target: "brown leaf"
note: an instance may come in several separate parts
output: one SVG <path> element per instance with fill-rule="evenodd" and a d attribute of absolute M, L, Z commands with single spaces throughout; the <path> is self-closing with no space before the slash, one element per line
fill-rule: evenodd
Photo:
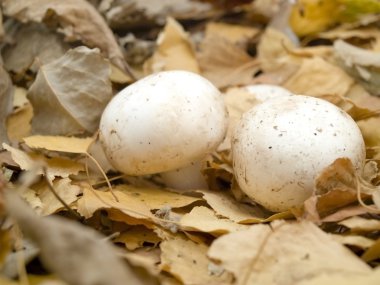
<path fill-rule="evenodd" d="M 111 84 L 109 80 L 110 68 L 108 62 L 95 50 L 91 50 L 85 47 L 79 47 L 68 51 L 63 57 L 41 67 L 34 82 L 28 91 L 28 96 L 33 106 L 35 115 L 32 121 L 32 132 L 38 134 L 63 135 L 80 133 L 86 131 L 91 133 L 96 131 L 103 110 L 112 96 Z"/>
<path fill-rule="evenodd" d="M 332 276 L 353 274 L 370 273 L 371 269 L 345 247 L 335 241 L 311 222 L 289 223 L 282 221 L 277 221 L 269 225 L 255 225 L 246 230 L 228 234 L 221 237 L 212 244 L 208 253 L 211 258 L 218 260 L 225 269 L 235 274 L 236 284 L 260 284 L 293 285 L 327 273 Z"/>
<path fill-rule="evenodd" d="M 36 73 L 41 65 L 46 64 L 60 57 L 70 48 L 63 40 L 62 36 L 50 30 L 41 24 L 33 23 L 27 25 L 22 25 L 19 29 L 18 28 L 13 36 L 14 44 L 8 44 L 4 49 L 2 53 L 4 58 L 4 65 L 6 69 L 15 73 L 16 73 L 16 79 L 21 79 L 29 68 Z"/>
<path fill-rule="evenodd" d="M 157 39 L 157 47 L 155 52 L 152 57 L 145 62 L 144 67 L 145 74 L 149 74 L 161 71 L 172 70 L 185 70 L 197 73 L 199 73 L 199 67 L 195 55 L 194 49 L 188 35 L 180 24 L 172 18 L 168 18 L 165 26 L 162 32 Z"/>
<path fill-rule="evenodd" d="M 310 198 L 305 201 L 305 212 L 304 214 L 306 218 L 319 222 L 319 218 L 322 216 L 331 215 L 333 211 L 335 211 L 343 207 L 351 204 L 357 201 L 357 186 L 356 171 L 351 161 L 347 158 L 340 158 L 324 169 L 315 180 L 315 192 Z"/>
<path fill-rule="evenodd" d="M 230 278 L 229 274 L 223 273 L 225 271 L 221 268 L 219 272 L 211 270 L 213 263 L 208 259 L 206 255 L 208 248 L 205 244 L 197 244 L 191 241 L 180 238 L 176 238 L 168 241 L 163 241 L 160 246 L 162 252 L 161 257 L 161 269 L 166 272 L 170 273 L 184 284 L 226 284 L 230 284 Z"/>
<path fill-rule="evenodd" d="M 367 249 L 371 247 L 375 242 L 374 240 L 367 238 L 363 236 L 357 235 L 342 235 L 334 234 L 336 235 L 331 235 L 332 238 L 343 245 L 355 246 L 361 249 Z"/>
<path fill-rule="evenodd" d="M 13 17 L 24 23 L 31 22 L 48 22 L 58 23 L 62 29 L 58 29 L 66 36 L 66 40 L 75 42 L 79 40 L 90 47 L 98 47 L 113 63 L 124 71 L 128 71 L 128 67 L 125 61 L 121 50 L 112 32 L 102 17 L 91 4 L 84 0 L 68 0 L 64 1 L 56 0 L 6 0 L 2 3 L 5 16 Z"/>
<path fill-rule="evenodd" d="M 0 141 L 1 143 L 8 142 L 8 139 L 6 125 L 6 120 L 7 116 L 11 113 L 13 104 L 13 96 L 14 90 L 12 82 L 8 74 L 1 65 L 0 67 Z"/>
<path fill-rule="evenodd" d="M 229 37 L 220 32 L 214 33 L 215 27 L 211 25 L 206 31 L 206 35 L 201 43 L 197 56 L 199 61 L 202 75 L 209 79 L 213 84 L 219 88 L 223 88 L 233 85 L 244 85 L 253 83 L 254 75 L 260 68 L 256 59 L 248 55 L 244 47 L 236 43 L 236 35 L 231 36 Z M 228 31 L 233 28 L 228 27 Z M 238 35 L 239 39 L 242 36 Z"/>
<path fill-rule="evenodd" d="M 45 267 L 69 284 L 76 285 L 107 285 L 143 284 L 135 274 L 117 255 L 117 251 L 108 241 L 102 240 L 102 236 L 94 230 L 63 218 L 50 216 L 45 218 L 39 218 L 25 204 L 17 195 L 8 191 L 6 196 L 7 204 L 7 210 L 17 222 L 24 234 L 36 243 L 40 248 L 40 257 Z"/>
<path fill-rule="evenodd" d="M 331 64 L 319 57 L 315 57 L 308 59 L 303 59 L 301 67 L 285 82 L 283 86 L 296 94 L 315 96 L 330 94 L 344 96 L 348 91 L 350 87 L 354 84 L 354 80 L 342 70 L 338 67 Z"/>

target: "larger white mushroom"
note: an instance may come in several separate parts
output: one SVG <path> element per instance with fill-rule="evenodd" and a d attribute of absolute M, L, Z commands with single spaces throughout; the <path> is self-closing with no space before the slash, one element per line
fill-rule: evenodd
<path fill-rule="evenodd" d="M 126 174 L 133 175 L 141 175 L 165 172 L 188 166 L 200 160 L 215 149 L 221 142 L 225 135 L 227 127 L 227 112 L 220 92 L 209 81 L 197 74 L 185 71 L 167 71 L 148 76 L 127 87 L 114 97 L 103 112 L 100 124 L 100 139 L 107 157 L 114 168 Z"/>
<path fill-rule="evenodd" d="M 365 144 L 359 128 L 352 118 L 341 109 L 326 101 L 311 97 L 299 95 L 292 95 L 268 100 L 245 113 L 235 129 L 232 145 L 234 173 L 241 189 L 252 199 L 272 211 L 284 211 L 294 206 L 301 205 L 312 193 L 315 178 L 323 169 L 332 163 L 338 158 L 345 157 L 349 158 L 357 169 L 362 169 L 365 158 Z"/>

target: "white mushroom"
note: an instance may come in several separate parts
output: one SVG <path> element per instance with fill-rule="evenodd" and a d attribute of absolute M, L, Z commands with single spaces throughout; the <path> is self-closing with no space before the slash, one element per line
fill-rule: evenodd
<path fill-rule="evenodd" d="M 359 128 L 352 118 L 341 109 L 326 101 L 311 97 L 298 95 L 274 98 L 256 106 L 244 114 L 241 120 L 236 127 L 233 137 L 232 145 L 234 173 L 241 189 L 252 199 L 272 211 L 283 211 L 295 206 L 301 205 L 312 193 L 316 176 L 326 167 L 332 163 L 338 158 L 345 157 L 349 158 L 357 169 L 362 168 L 365 160 L 365 144 Z"/>
<path fill-rule="evenodd" d="M 236 124 L 240 119 L 243 114 L 254 106 L 262 103 L 265 101 L 273 98 L 293 95 L 290 91 L 282 87 L 274 85 L 266 84 L 256 84 L 254 85 L 246 85 L 248 86 L 230 88 L 224 95 L 225 104 L 228 110 L 229 116 L 229 124 L 226 138 L 222 144 L 218 147 L 218 151 L 223 151 L 231 149 L 231 137 Z"/>
<path fill-rule="evenodd" d="M 130 175 L 140 175 L 157 173 L 169 171 L 189 165 L 202 159 L 216 148 L 224 138 L 227 127 L 227 112 L 220 92 L 209 81 L 197 74 L 185 71 L 165 71 L 148 76 L 127 87 L 114 97 L 104 111 L 100 125 L 100 138 L 106 154 L 110 162 L 117 170 Z"/>

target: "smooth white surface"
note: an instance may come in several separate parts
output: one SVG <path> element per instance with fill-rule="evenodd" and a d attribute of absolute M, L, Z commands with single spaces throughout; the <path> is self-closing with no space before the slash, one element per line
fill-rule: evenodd
<path fill-rule="evenodd" d="M 203 158 L 206 154 L 214 150 L 224 138 L 227 126 L 227 112 L 220 92 L 206 79 L 194 73 L 183 71 L 167 71 L 148 76 L 127 87 L 114 97 L 106 108 L 102 116 L 100 126 L 100 138 L 106 154 L 110 162 L 117 170 L 130 175 L 137 175 L 157 173 L 176 169 Z"/>
<path fill-rule="evenodd" d="M 235 129 L 232 141 L 233 161 L 234 172 L 241 189 L 256 202 L 273 211 L 282 211 L 301 204 L 311 195 L 316 177 L 323 169 L 332 163 L 338 158 L 348 157 L 358 169 L 362 167 L 365 159 L 365 145 L 360 131 L 357 125 L 348 114 L 334 105 L 326 101 L 308 96 L 295 95 L 286 97 L 276 97 L 254 107 L 245 113 Z"/>
<path fill-rule="evenodd" d="M 202 164 L 201 162 L 194 162 L 184 167 L 170 171 L 161 173 L 160 175 L 163 181 L 167 187 L 179 190 L 191 190 L 204 189 L 208 189 L 208 185 L 206 180 L 204 176 L 203 176 L 201 172 Z"/>

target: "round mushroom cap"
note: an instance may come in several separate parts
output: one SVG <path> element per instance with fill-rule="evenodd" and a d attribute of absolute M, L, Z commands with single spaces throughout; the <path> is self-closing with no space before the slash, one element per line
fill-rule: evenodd
<path fill-rule="evenodd" d="M 325 100 L 299 95 L 294 95 L 286 97 L 276 97 L 254 107 L 244 114 L 235 129 L 232 141 L 233 166 L 235 176 L 240 187 L 250 198 L 272 211 L 280 212 L 302 204 L 312 193 L 315 179 L 322 170 L 339 158 L 345 157 L 349 158 L 357 169 L 362 169 L 365 159 L 365 144 L 361 133 L 356 123 L 349 115 L 339 108 Z"/>
<path fill-rule="evenodd" d="M 259 102 L 263 102 L 267 100 L 282 96 L 288 96 L 293 95 L 293 93 L 286 89 L 280 86 L 267 84 L 257 84 L 255 85 L 248 85 L 244 87 L 247 92 L 254 95 L 255 99 L 259 101 Z"/>
<path fill-rule="evenodd" d="M 106 154 L 110 162 L 117 170 L 130 175 L 139 175 L 150 174 L 172 170 L 201 159 L 216 148 L 224 138 L 226 132 L 228 115 L 221 94 L 217 88 L 206 79 L 197 74 L 185 71 L 164 71 L 146 77 L 127 87 L 114 97 L 103 112 L 100 124 L 100 139 Z"/>

